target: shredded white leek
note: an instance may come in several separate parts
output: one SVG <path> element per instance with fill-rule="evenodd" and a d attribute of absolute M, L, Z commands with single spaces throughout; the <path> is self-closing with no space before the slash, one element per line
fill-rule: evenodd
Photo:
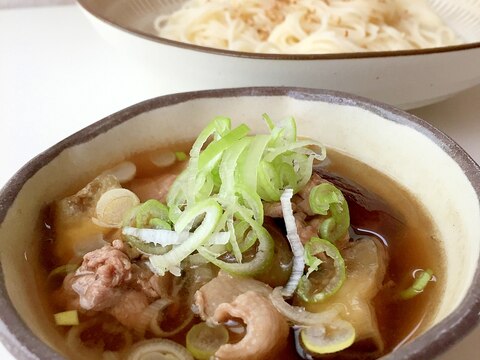
<path fill-rule="evenodd" d="M 282 295 L 285 297 L 291 297 L 295 291 L 302 275 L 303 275 L 305 263 L 304 258 L 304 249 L 299 236 L 298 233 L 290 199 L 293 197 L 293 189 L 285 189 L 280 199 L 287 235 L 286 235 L 291 247 L 293 255 L 293 263 L 291 276 L 282 291 Z"/>
<path fill-rule="evenodd" d="M 331 307 L 327 310 L 321 312 L 315 313 L 305 310 L 305 308 L 297 306 L 293 306 L 287 303 L 282 296 L 282 287 L 276 287 L 269 296 L 269 297 L 273 305 L 277 310 L 281 314 L 290 322 L 295 325 L 306 326 L 312 326 L 327 323 L 338 317 L 342 308 L 341 305 Z"/>
<path fill-rule="evenodd" d="M 132 236 L 146 243 L 152 243 L 163 246 L 174 245 L 178 245 L 184 240 L 180 233 L 171 230 L 157 229 L 138 228 L 130 227 L 124 227 L 122 231 L 122 235 Z M 224 245 L 228 243 L 230 236 L 230 232 L 219 232 L 211 236 L 207 244 L 210 245 Z M 193 233 L 189 233 L 189 237 L 193 235 Z"/>
<path fill-rule="evenodd" d="M 154 255 L 149 258 L 152 269 L 156 273 L 162 276 L 168 271 L 176 276 L 180 275 L 179 270 L 180 262 L 201 246 L 206 244 L 211 236 L 221 216 L 223 210 L 218 203 L 213 199 L 207 199 L 197 203 L 184 211 L 175 224 L 175 231 L 180 234 L 185 231 L 189 231 L 194 220 L 201 215 L 204 215 L 203 221 L 191 235 L 184 241 L 165 254 L 163 255 Z"/>

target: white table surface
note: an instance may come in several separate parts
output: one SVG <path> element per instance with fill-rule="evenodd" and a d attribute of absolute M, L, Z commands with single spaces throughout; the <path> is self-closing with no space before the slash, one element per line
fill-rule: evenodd
<path fill-rule="evenodd" d="M 77 6 L 59 6 L 0 10 L 0 187 L 4 184 L 26 161 L 72 133 L 109 114 L 142 100 L 170 92 L 167 83 L 163 93 L 153 93 L 142 85 L 146 76 L 139 69 L 132 66 L 127 59 L 120 58 L 94 31 Z M 480 85 L 441 103 L 418 109 L 412 112 L 436 126 L 456 141 L 480 164 Z M 480 326 L 473 332 L 439 359 L 444 360 L 477 359 L 480 348 Z M 0 343 L 0 360 L 10 360 L 14 359 Z"/>

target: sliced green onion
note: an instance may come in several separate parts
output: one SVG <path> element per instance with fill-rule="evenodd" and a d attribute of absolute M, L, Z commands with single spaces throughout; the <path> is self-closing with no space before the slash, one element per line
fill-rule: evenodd
<path fill-rule="evenodd" d="M 185 210 L 175 224 L 175 230 L 179 233 L 186 233 L 186 240 L 165 254 L 153 256 L 149 258 L 153 270 L 158 274 L 163 276 L 167 270 L 171 272 L 178 277 L 180 273 L 179 264 L 184 259 L 198 248 L 206 243 L 212 234 L 223 211 L 219 204 L 213 199 L 206 199 Z M 189 227 L 198 216 L 205 214 L 202 222 L 192 234 L 188 236 Z"/>
<path fill-rule="evenodd" d="M 344 237 L 347 232 L 350 225 L 350 218 L 348 205 L 341 191 L 332 184 L 330 183 L 321 183 L 310 190 L 309 200 L 310 208 L 314 213 L 326 216 L 331 215 L 322 222 L 318 230 L 321 237 L 330 241 L 334 242 Z"/>
<path fill-rule="evenodd" d="M 172 245 L 176 245 L 180 244 L 183 239 L 181 235 L 176 231 L 161 229 L 141 229 L 130 227 L 124 227 L 122 230 L 122 234 L 128 236 L 133 236 L 138 240 L 142 241 L 146 243 L 152 243 L 158 245 L 165 246 Z M 225 232 L 221 232 L 214 234 L 210 237 L 209 242 L 211 244 L 223 244 L 227 243 L 231 233 Z M 193 234 L 189 234 L 190 237 Z"/>
<path fill-rule="evenodd" d="M 310 208 L 314 213 L 322 215 L 327 215 L 330 208 L 331 204 L 341 204 L 344 200 L 343 195 L 333 184 L 329 183 L 323 183 L 312 188 L 310 192 L 309 199 Z"/>
<path fill-rule="evenodd" d="M 219 193 L 219 197 L 228 200 L 232 200 L 228 198 L 234 195 L 235 181 L 235 173 L 237 165 L 238 160 L 241 155 L 245 149 L 251 142 L 251 138 L 243 138 L 238 141 L 225 151 L 219 168 L 219 174 L 221 182 Z"/>
<path fill-rule="evenodd" d="M 355 340 L 355 330 L 351 323 L 337 318 L 326 324 L 317 325 L 305 328 L 300 331 L 300 337 L 304 346 L 305 346 L 307 350 L 316 354 L 329 354 L 338 352 L 347 348 L 353 344 Z"/>
<path fill-rule="evenodd" d="M 169 210 L 168 214 L 170 221 L 175 222 L 181 214 L 183 210 L 186 205 L 187 200 L 186 199 L 187 195 L 186 191 L 187 187 L 187 180 L 191 172 L 190 165 L 179 175 L 178 175 L 174 182 L 171 186 L 167 195 L 167 206 Z M 192 159 L 189 160 L 192 162 Z"/>
<path fill-rule="evenodd" d="M 426 270 L 422 270 L 420 275 L 416 278 L 413 284 L 408 288 L 400 292 L 400 297 L 405 300 L 410 299 L 414 297 L 423 292 L 425 288 L 432 279 L 433 277 L 433 272 L 430 268 Z"/>
<path fill-rule="evenodd" d="M 305 265 L 309 268 L 307 268 L 307 273 L 304 275 L 308 278 L 313 272 L 317 271 L 319 267 L 323 262 L 323 261 L 318 258 L 318 257 L 311 253 L 310 248 L 308 248 L 308 251 L 305 251 L 304 254 Z"/>
<path fill-rule="evenodd" d="M 228 343 L 229 337 L 228 330 L 222 325 L 211 327 L 204 323 L 200 323 L 193 326 L 186 335 L 186 345 L 187 349 L 196 359 L 203 360 L 210 359 L 221 346 Z"/>
<path fill-rule="evenodd" d="M 196 181 L 195 185 L 197 190 L 196 191 L 195 200 L 200 201 L 203 199 L 210 197 L 211 194 L 218 189 L 219 186 L 216 184 L 219 182 L 217 174 L 213 170 L 210 174 L 204 173 L 198 173 L 196 176 Z"/>
<path fill-rule="evenodd" d="M 214 118 L 199 134 L 190 151 L 190 158 L 198 158 L 202 147 L 211 135 L 214 135 L 215 138 L 222 136 L 226 133 L 231 130 L 231 121 L 229 118 L 220 116 Z"/>
<path fill-rule="evenodd" d="M 163 204 L 157 200 L 153 199 L 149 199 L 144 203 L 139 205 L 138 209 L 136 213 L 135 222 L 135 226 L 138 228 L 146 228 L 153 225 L 149 223 L 154 219 L 162 220 L 169 225 L 167 222 L 168 218 L 168 208 Z M 155 224 L 155 222 L 152 223 Z"/>
<path fill-rule="evenodd" d="M 264 214 L 263 205 L 260 197 L 255 190 L 249 189 L 245 186 L 237 184 L 235 188 L 235 192 L 238 197 L 237 199 L 238 203 L 249 209 L 253 212 L 253 216 L 255 220 L 261 224 L 263 223 Z"/>
<path fill-rule="evenodd" d="M 172 229 L 172 225 L 167 221 L 162 219 L 157 218 L 153 218 L 148 222 L 148 226 L 153 229 L 166 230 L 170 230 Z"/>
<path fill-rule="evenodd" d="M 234 227 L 233 223 L 234 223 L 233 217 L 229 217 L 226 222 L 227 229 L 230 234 L 229 244 L 230 244 L 234 255 L 237 262 L 241 263 L 243 258 L 242 253 L 238 244 L 237 239 L 235 235 Z"/>
<path fill-rule="evenodd" d="M 164 246 L 152 243 L 142 241 L 133 236 L 126 235 L 125 238 L 128 243 L 133 247 L 142 253 L 148 255 L 162 255 L 171 250 L 171 246 Z"/>
<path fill-rule="evenodd" d="M 79 324 L 78 314 L 77 310 L 69 310 L 71 311 L 66 311 L 54 314 L 54 318 L 56 325 L 63 326 L 74 326 Z"/>
<path fill-rule="evenodd" d="M 235 235 L 241 252 L 245 252 L 253 246 L 257 240 L 257 236 L 256 236 L 254 231 L 250 227 L 249 223 L 245 221 L 241 220 L 242 221 L 235 221 L 233 226 L 234 226 Z M 231 247 L 227 247 L 228 250 L 231 251 Z"/>
<path fill-rule="evenodd" d="M 140 202 L 136 194 L 127 189 L 121 188 L 114 188 L 103 193 L 96 204 L 95 217 L 91 219 L 99 226 L 106 227 L 118 228 L 122 226 L 123 220 L 126 214 L 128 214 L 133 208 L 137 206 Z"/>
<path fill-rule="evenodd" d="M 326 155 L 326 151 L 324 145 L 316 141 L 312 140 L 300 140 L 293 142 L 287 142 L 283 145 L 270 150 L 264 158 L 265 161 L 270 162 L 283 153 L 295 150 L 303 154 L 310 155 L 316 159 L 321 161 L 325 159 Z M 308 146 L 315 146 L 320 148 L 320 152 L 316 152 L 308 148 Z"/>
<path fill-rule="evenodd" d="M 238 238 L 242 238 L 246 235 L 245 234 L 250 227 L 247 221 L 242 220 L 240 221 L 236 221 L 234 224 L 234 228 L 236 237 Z"/>
<path fill-rule="evenodd" d="M 258 237 L 255 232 L 254 230 L 249 230 L 247 234 L 243 239 L 243 240 L 239 245 L 240 250 L 242 253 L 248 250 L 255 244 L 258 239 Z"/>
<path fill-rule="evenodd" d="M 292 188 L 294 193 L 307 183 L 311 176 L 313 161 L 314 159 L 321 160 L 325 159 L 325 148 L 318 142 L 311 140 L 303 140 L 297 141 L 296 136 L 296 126 L 293 118 L 289 118 L 280 125 L 272 128 L 273 124 L 269 118 L 264 116 L 271 129 L 271 136 L 258 167 L 258 178 L 257 191 L 261 198 L 266 201 L 278 201 L 282 192 L 286 188 Z M 307 147 L 315 146 L 321 149 L 318 152 Z"/>
<path fill-rule="evenodd" d="M 278 125 L 280 128 L 284 129 L 283 137 L 284 135 L 285 140 L 290 141 L 292 142 L 297 141 L 297 133 L 296 122 L 294 118 L 293 117 L 289 117 L 284 120 L 280 121 Z"/>
<path fill-rule="evenodd" d="M 321 312 L 310 312 L 299 306 L 293 306 L 286 302 L 282 294 L 282 287 L 276 287 L 269 296 L 269 298 L 276 309 L 281 314 L 292 324 L 302 326 L 311 326 L 328 323 L 339 316 L 342 309 L 342 306 L 338 304 L 333 305 L 326 310 Z"/>
<path fill-rule="evenodd" d="M 151 339 L 140 341 L 134 344 L 122 358 L 126 360 L 149 360 L 155 359 L 178 360 L 194 360 L 193 356 L 188 352 L 186 348 L 174 341 L 166 339 Z"/>
<path fill-rule="evenodd" d="M 242 154 L 238 161 L 236 172 L 236 183 L 243 186 L 249 191 L 257 192 L 257 179 L 258 167 L 264 153 L 266 147 L 270 139 L 270 135 L 256 135 L 252 140 L 246 151 Z"/>
<path fill-rule="evenodd" d="M 177 178 L 167 195 L 168 221 L 162 217 L 161 220 L 173 222 L 176 233 L 183 239 L 175 244 L 171 244 L 172 250 L 161 256 L 151 257 L 151 264 L 157 273 L 161 274 L 168 270 L 180 274 L 180 262 L 187 256 L 196 250 L 209 261 L 233 274 L 252 276 L 260 274 L 268 269 L 273 257 L 274 242 L 262 225 L 264 216 L 262 200 L 278 201 L 285 188 L 291 188 L 294 193 L 310 179 L 314 159 L 324 159 L 324 147 L 315 141 L 305 140 L 297 141 L 295 119 L 289 118 L 275 125 L 268 116 L 263 115 L 270 129 L 270 135 L 247 136 L 250 128 L 243 124 L 231 130 L 231 120 L 220 116 L 212 120 L 197 138 L 192 147 L 187 168 Z M 189 228 L 195 228 L 202 214 L 198 207 L 194 218 L 189 217 L 190 223 L 183 219 L 196 205 L 208 200 L 213 201 L 224 208 L 216 213 L 215 224 L 208 232 L 208 237 L 213 237 L 219 233 L 229 233 L 229 243 L 225 245 L 214 245 L 201 236 L 194 241 Z M 244 253 L 256 244 L 256 253 L 252 260 L 242 263 Z M 226 262 L 220 257 L 228 251 L 235 256 L 236 262 Z M 148 227 L 162 227 L 162 222 L 148 220 Z M 202 223 L 208 218 L 208 212 Z M 311 149 L 306 146 L 317 147 Z"/>
<path fill-rule="evenodd" d="M 312 267 L 300 280 L 297 290 L 297 294 L 305 301 L 309 303 L 316 303 L 320 302 L 336 293 L 344 283 L 346 275 L 345 263 L 338 249 L 330 242 L 326 240 L 314 237 L 309 240 L 305 246 L 305 262 Z M 333 260 L 334 264 L 335 273 L 324 288 L 319 291 L 313 290 L 313 285 L 308 277 L 313 271 L 317 271 L 319 264 L 316 260 L 312 260 L 316 255 L 321 253 L 324 253 Z"/>
<path fill-rule="evenodd" d="M 206 172 L 211 171 L 215 165 L 221 157 L 224 150 L 233 145 L 237 140 L 241 139 L 247 135 L 250 130 L 245 124 L 242 124 L 237 127 L 229 132 L 224 136 L 220 139 L 209 144 L 205 150 L 199 155 L 198 167 L 201 171 Z"/>
<path fill-rule="evenodd" d="M 263 118 L 270 130 L 273 130 L 275 128 L 275 124 L 274 123 L 268 114 L 265 113 L 261 115 Z"/>
<path fill-rule="evenodd" d="M 197 250 L 201 255 L 213 264 L 226 271 L 233 274 L 243 276 L 254 276 L 261 273 L 270 266 L 274 253 L 274 242 L 267 230 L 250 217 L 245 209 L 240 209 L 239 214 L 242 219 L 248 222 L 252 229 L 256 234 L 258 238 L 258 244 L 257 251 L 254 258 L 251 261 L 242 263 L 231 263 L 223 261 L 206 249 L 201 247 Z"/>
<path fill-rule="evenodd" d="M 167 198 L 167 205 L 169 209 L 169 217 L 174 222 L 177 220 L 187 203 L 191 205 L 195 203 L 199 189 L 203 188 L 203 182 L 198 183 L 197 175 L 199 171 L 198 163 L 201 150 L 203 146 L 213 134 L 214 139 L 218 139 L 226 133 L 230 131 L 231 127 L 231 119 L 224 117 L 216 117 L 202 130 L 192 146 L 190 153 L 190 158 L 188 166 L 176 180 L 169 191 Z"/>
<path fill-rule="evenodd" d="M 188 157 L 186 153 L 181 151 L 177 151 L 176 153 L 175 151 L 175 156 L 178 162 L 179 161 L 184 161 L 188 159 Z"/>
<path fill-rule="evenodd" d="M 294 168 L 293 164 L 288 161 L 284 161 L 284 159 L 278 158 L 273 161 L 273 165 L 276 167 L 279 178 L 284 187 L 293 189 L 297 187 L 298 177 L 297 173 Z"/>
<path fill-rule="evenodd" d="M 261 161 L 259 165 L 258 172 L 258 179 L 257 192 L 263 200 L 271 202 L 279 201 L 283 188 L 281 180 L 276 167 L 271 163 L 265 161 Z"/>
<path fill-rule="evenodd" d="M 272 140 L 275 144 L 280 139 L 285 141 L 294 142 L 297 140 L 297 132 L 295 118 L 291 117 L 281 121 L 276 125 L 267 114 L 263 114 L 262 116 L 272 133 Z"/>

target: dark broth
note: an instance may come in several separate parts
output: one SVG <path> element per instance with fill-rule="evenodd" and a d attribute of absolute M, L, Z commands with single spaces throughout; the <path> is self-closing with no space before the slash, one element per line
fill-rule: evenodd
<path fill-rule="evenodd" d="M 387 247 L 389 262 L 383 288 L 374 299 L 374 305 L 380 330 L 385 344 L 384 355 L 423 332 L 434 317 L 437 300 L 441 296 L 444 266 L 442 249 L 435 237 L 435 229 L 429 217 L 423 208 L 415 198 L 390 178 L 370 167 L 341 153 L 329 149 L 327 165 L 315 169 L 321 176 L 335 184 L 344 194 L 349 205 L 351 220 L 350 235 L 353 241 L 365 235 L 376 237 Z M 402 290 L 409 287 L 413 280 L 413 273 L 418 269 L 432 269 L 435 275 L 435 282 L 430 282 L 422 294 L 409 300 L 399 300 L 398 295 Z M 334 359 L 369 359 L 370 343 L 354 345 L 347 351 L 323 358 Z M 296 335 L 293 330 L 284 359 L 308 359 L 313 357 L 304 353 Z"/>
<path fill-rule="evenodd" d="M 358 161 L 329 149 L 327 163 L 317 170 L 323 177 L 332 182 L 343 191 L 349 204 L 351 216 L 351 227 L 350 234 L 353 241 L 363 235 L 375 236 L 383 242 L 387 249 L 390 259 L 383 287 L 374 300 L 374 305 L 380 329 L 385 345 L 385 353 L 391 352 L 395 347 L 419 334 L 435 315 L 435 304 L 442 290 L 443 268 L 443 256 L 440 245 L 435 238 L 434 228 L 429 218 L 417 200 L 390 178 Z M 63 263 L 52 256 L 52 246 L 55 236 L 49 213 L 45 213 L 44 239 L 41 243 L 39 281 L 41 289 L 47 284 L 46 274 Z M 430 283 L 422 294 L 410 300 L 402 301 L 397 299 L 398 293 L 411 285 L 413 280 L 412 273 L 417 269 L 433 269 L 437 281 Z M 153 177 L 169 171 L 179 172 L 178 166 L 161 169 L 151 165 L 146 159 L 151 153 L 142 153 L 129 159 L 137 164 L 137 178 Z M 296 350 L 295 334 L 292 329 L 286 351 L 282 355 L 282 359 L 305 359 L 311 356 L 301 356 Z M 51 312 L 62 311 L 52 297 L 46 306 Z M 189 144 L 180 144 L 174 148 L 156 150 L 184 151 L 188 153 Z M 49 281 L 46 292 L 51 294 L 61 283 Z M 364 350 L 360 344 L 354 348 L 360 352 L 353 354 L 355 358 L 369 357 L 359 355 Z M 350 358 L 351 353 L 338 353 L 332 359 Z M 180 343 L 184 342 L 183 333 L 174 338 Z"/>
<path fill-rule="evenodd" d="M 385 354 L 391 351 L 398 345 L 421 333 L 432 319 L 435 314 L 437 300 L 441 295 L 444 265 L 442 249 L 435 237 L 435 229 L 424 209 L 414 197 L 390 178 L 358 161 L 330 149 L 328 154 L 330 162 L 323 170 L 326 179 L 331 181 L 340 188 L 345 195 L 349 206 L 351 217 L 352 239 L 363 235 L 375 235 L 388 247 L 389 262 L 383 288 L 374 299 L 374 303 L 380 329 L 385 345 Z M 409 300 L 401 300 L 397 299 L 398 293 L 412 284 L 414 270 L 432 268 L 437 281 L 430 283 L 422 294 Z"/>

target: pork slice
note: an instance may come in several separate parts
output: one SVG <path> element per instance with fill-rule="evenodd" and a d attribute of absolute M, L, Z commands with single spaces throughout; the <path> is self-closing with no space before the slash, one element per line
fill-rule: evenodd
<path fill-rule="evenodd" d="M 102 310 L 115 304 L 121 294 L 121 286 L 131 280 L 132 274 L 130 260 L 126 254 L 110 245 L 106 245 L 103 247 L 85 254 L 82 265 L 77 270 L 71 283 L 71 287 L 79 296 L 79 303 L 82 308 L 86 310 Z"/>
<path fill-rule="evenodd" d="M 72 289 L 79 295 L 79 305 L 82 310 L 93 310 L 98 311 L 106 309 L 116 303 L 117 299 L 121 296 L 122 292 L 115 288 L 108 287 L 103 285 L 95 279 L 95 275 L 83 275 L 76 278 L 72 284 Z"/>
<path fill-rule="evenodd" d="M 64 279 L 61 287 L 55 290 L 52 297 L 56 305 L 63 308 L 68 310 L 81 309 L 79 302 L 79 298 L 77 293 L 72 289 L 72 283 L 75 278 L 74 273 L 68 273 Z"/>
<path fill-rule="evenodd" d="M 310 179 L 307 183 L 292 199 L 292 205 L 296 206 L 294 212 L 302 213 L 308 216 L 312 216 L 317 215 L 311 210 L 309 198 L 311 190 L 316 186 L 322 183 L 329 182 L 321 177 L 317 173 L 313 173 Z"/>
<path fill-rule="evenodd" d="M 307 183 L 298 193 L 299 197 L 300 197 L 304 200 L 308 200 L 309 198 L 310 193 L 313 188 L 321 183 L 328 182 L 328 181 L 322 178 L 318 173 L 314 172 L 311 177 L 309 181 Z"/>
<path fill-rule="evenodd" d="M 262 282 L 258 281 L 254 279 L 234 276 L 222 271 L 220 271 L 217 277 L 213 279 L 199 289 L 195 294 L 194 299 L 195 305 L 198 309 L 200 316 L 205 320 L 211 320 L 217 307 L 223 303 L 230 303 L 239 295 L 249 291 L 255 292 L 267 298 L 272 291 L 272 288 Z"/>
<path fill-rule="evenodd" d="M 225 322 L 231 319 L 241 319 L 246 326 L 246 334 L 238 343 L 222 345 L 215 354 L 215 359 L 222 360 L 243 360 L 278 359 L 278 353 L 284 348 L 289 332 L 289 325 L 283 316 L 277 311 L 268 298 L 266 298 L 256 291 L 248 291 L 238 296 L 230 303 L 224 303 L 219 305 L 215 311 L 213 318 L 217 323 Z"/>
<path fill-rule="evenodd" d="M 170 276 L 159 276 L 154 274 L 144 263 L 140 262 L 136 264 L 132 264 L 132 279 L 130 282 L 130 286 L 136 290 L 143 293 L 148 297 L 153 299 L 160 297 L 167 297 L 168 291 L 171 281 Z"/>
<path fill-rule="evenodd" d="M 276 218 L 280 218 L 283 217 L 283 213 L 281 203 L 279 202 L 263 202 L 264 215 L 268 217 Z"/>
<path fill-rule="evenodd" d="M 116 240 L 110 245 L 106 245 L 85 255 L 82 264 L 76 272 L 66 277 L 57 297 L 67 299 L 70 308 L 75 308 L 83 312 L 103 312 L 112 315 L 123 325 L 134 330 L 138 330 L 138 322 L 151 303 L 160 298 L 168 299 L 172 297 L 173 280 L 171 275 L 160 277 L 152 272 L 139 258 L 133 263 L 125 251 L 128 250 L 120 240 Z"/>
<path fill-rule="evenodd" d="M 116 318 L 120 323 L 128 328 L 136 328 L 137 323 L 139 319 L 149 304 L 149 301 L 146 295 L 142 292 L 131 290 L 129 291 L 124 291 L 120 297 L 118 297 L 116 303 L 110 308 L 108 312 Z"/>
<path fill-rule="evenodd" d="M 133 247 L 129 244 L 117 239 L 120 238 L 122 234 L 122 232 L 120 228 L 119 230 L 115 231 L 116 235 L 116 236 L 112 238 L 116 239 L 112 241 L 112 246 L 117 249 L 126 254 L 131 260 L 139 258 L 141 254 L 137 249 Z"/>
<path fill-rule="evenodd" d="M 302 243 L 304 245 L 313 237 L 317 237 L 319 236 L 318 232 L 318 228 L 320 224 L 319 218 L 316 217 L 308 221 L 304 215 L 300 213 L 295 213 L 294 216 L 298 234 Z"/>

